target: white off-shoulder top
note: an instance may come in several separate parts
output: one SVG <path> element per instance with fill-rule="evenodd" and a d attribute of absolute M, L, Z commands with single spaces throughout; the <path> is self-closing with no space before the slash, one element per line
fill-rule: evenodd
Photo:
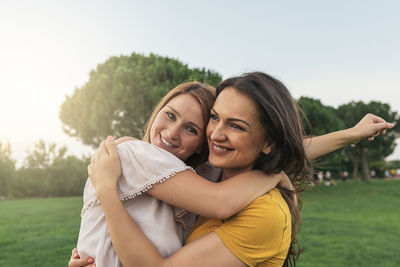
<path fill-rule="evenodd" d="M 153 184 L 160 183 L 176 174 L 185 170 L 195 171 L 172 154 L 158 147 L 142 141 L 136 140 L 119 144 L 117 148 L 122 168 L 122 175 L 118 182 L 118 190 L 120 198 L 128 212 L 155 246 L 163 257 L 171 255 L 182 246 L 185 232 L 187 232 L 194 220 L 193 215 L 180 208 L 175 207 L 161 201 L 145 193 Z M 81 217 L 81 224 L 77 246 L 80 257 L 93 257 L 98 267 L 122 266 L 113 247 L 103 211 L 91 181 L 88 179 L 85 186 L 83 198 L 84 202 Z"/>

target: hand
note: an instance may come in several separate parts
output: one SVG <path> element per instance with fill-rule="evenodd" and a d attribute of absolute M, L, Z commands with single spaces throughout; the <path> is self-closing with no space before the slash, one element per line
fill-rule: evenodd
<path fill-rule="evenodd" d="M 280 180 L 278 183 L 278 185 L 282 188 L 286 189 L 292 192 L 290 195 L 291 199 L 295 205 L 296 207 L 297 205 L 297 198 L 296 191 L 290 179 L 285 172 L 282 171 L 279 175 L 281 179 Z"/>
<path fill-rule="evenodd" d="M 290 191 L 294 191 L 295 189 L 292 184 L 291 180 L 290 179 L 286 174 L 286 173 L 282 171 L 282 172 L 279 173 L 280 181 L 278 183 L 279 186 Z"/>
<path fill-rule="evenodd" d="M 353 133 L 355 138 L 355 142 L 353 143 L 357 143 L 360 139 L 366 138 L 370 141 L 371 141 L 377 136 L 380 134 L 386 134 L 387 129 L 393 128 L 395 124 L 386 122 L 385 120 L 375 115 L 371 114 L 367 114 L 361 119 L 359 123 L 358 123 L 351 129 Z"/>
<path fill-rule="evenodd" d="M 88 173 L 92 183 L 96 190 L 97 195 L 99 196 L 103 193 L 112 191 L 116 191 L 117 182 L 121 175 L 121 166 L 119 158 L 117 151 L 116 144 L 113 138 L 110 135 L 106 140 L 102 142 L 96 154 L 92 158 L 91 163 L 88 167 Z"/>
<path fill-rule="evenodd" d="M 89 257 L 87 258 L 80 259 L 80 257 L 77 251 L 77 248 L 74 248 L 72 251 L 71 257 L 69 263 L 68 262 L 68 267 L 85 267 L 83 266 L 90 267 L 94 267 L 97 265 L 94 263 L 94 259 Z"/>

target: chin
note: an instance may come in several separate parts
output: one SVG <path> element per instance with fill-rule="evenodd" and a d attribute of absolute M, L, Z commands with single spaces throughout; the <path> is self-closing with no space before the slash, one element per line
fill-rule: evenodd
<path fill-rule="evenodd" d="M 228 165 L 230 164 L 226 164 L 228 163 L 220 160 L 214 160 L 210 159 L 209 162 L 211 165 L 217 168 L 226 168 L 230 167 Z"/>

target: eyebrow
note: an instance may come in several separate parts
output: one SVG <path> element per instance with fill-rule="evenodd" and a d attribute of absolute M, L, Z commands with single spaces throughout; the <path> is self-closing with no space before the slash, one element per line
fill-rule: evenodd
<path fill-rule="evenodd" d="M 252 128 L 249 123 L 244 120 L 236 118 L 227 118 L 228 121 L 234 121 L 241 122 L 245 124 L 250 128 Z M 220 115 L 215 111 L 216 110 L 212 108 L 211 111 L 213 112 L 218 116 Z"/>
<path fill-rule="evenodd" d="M 190 121 L 187 123 L 197 128 L 201 131 L 205 131 L 203 129 L 193 122 L 191 121 Z M 168 105 L 166 106 L 179 116 L 181 116 L 179 112 L 175 109 L 172 107 Z"/>

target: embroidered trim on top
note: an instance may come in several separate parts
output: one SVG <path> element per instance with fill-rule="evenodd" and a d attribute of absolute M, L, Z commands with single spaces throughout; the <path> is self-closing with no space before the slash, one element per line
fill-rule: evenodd
<path fill-rule="evenodd" d="M 154 184 L 161 183 L 170 178 L 176 175 L 176 174 L 186 170 L 189 170 L 195 173 L 194 169 L 190 166 L 186 166 L 179 169 L 172 171 L 171 172 L 150 181 L 141 187 L 137 189 L 133 190 L 129 192 L 119 194 L 119 197 L 121 201 L 126 201 L 130 199 L 132 199 L 151 189 Z M 81 213 L 81 217 L 83 217 L 84 213 L 91 207 L 95 205 L 100 204 L 100 200 L 96 197 L 98 196 L 94 194 L 90 197 L 92 198 L 88 203 L 83 206 Z"/>

